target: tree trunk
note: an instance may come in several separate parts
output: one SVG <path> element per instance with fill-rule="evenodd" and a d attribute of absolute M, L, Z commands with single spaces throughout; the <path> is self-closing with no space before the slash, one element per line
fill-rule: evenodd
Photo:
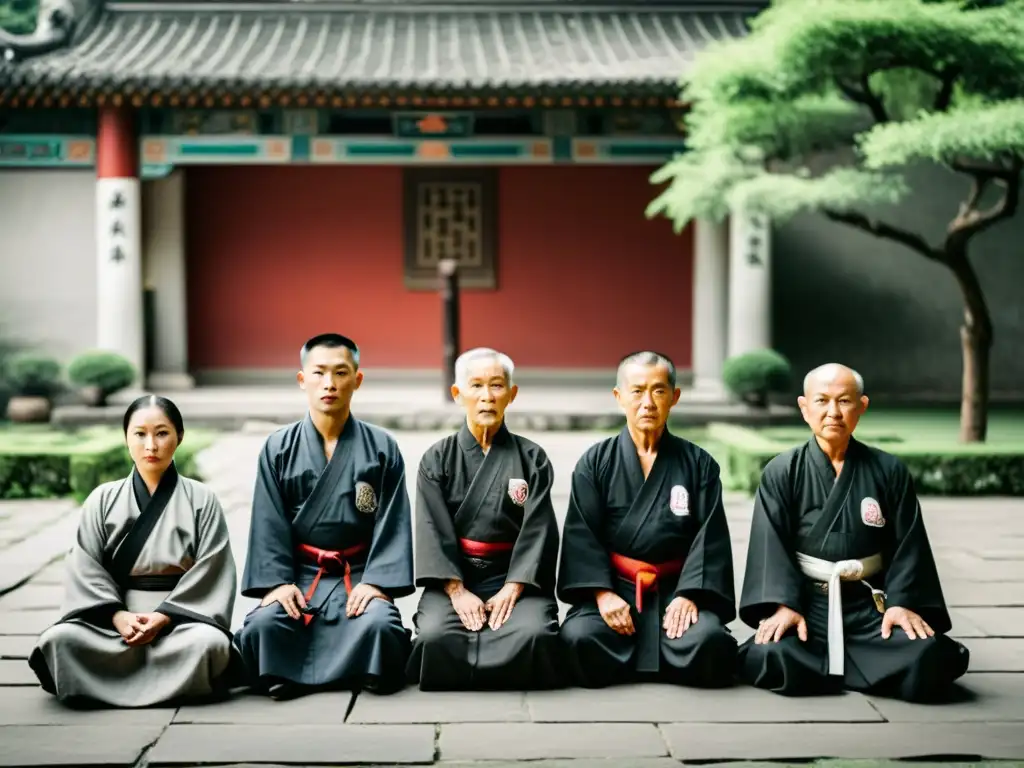
<path fill-rule="evenodd" d="M 960 423 L 960 441 L 965 442 L 982 442 L 986 441 L 990 382 L 990 354 L 993 338 L 992 324 L 986 302 L 975 272 L 964 254 L 948 261 L 961 289 L 964 299 L 964 320 L 961 330 L 963 368 Z"/>

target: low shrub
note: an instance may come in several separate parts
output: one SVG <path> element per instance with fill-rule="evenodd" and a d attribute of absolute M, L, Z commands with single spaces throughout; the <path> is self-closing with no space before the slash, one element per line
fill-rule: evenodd
<path fill-rule="evenodd" d="M 982 496 L 989 495 L 1024 496 L 1024 439 L 1019 443 L 987 443 L 977 444 L 900 442 L 890 434 L 879 432 L 861 434 L 859 430 L 856 437 L 866 444 L 874 445 L 900 458 L 912 476 L 918 493 L 925 495 L 960 496 Z M 729 424 L 713 423 L 708 426 L 708 437 L 717 443 L 727 469 L 722 476 L 729 490 L 753 493 L 758 487 L 764 466 L 777 455 L 810 438 L 810 431 L 805 432 L 802 439 L 788 439 L 782 435 Z"/>
<path fill-rule="evenodd" d="M 136 369 L 127 358 L 112 352 L 100 350 L 85 352 L 74 358 L 68 366 L 67 375 L 70 382 L 81 387 L 96 387 L 99 391 L 100 397 L 104 399 L 108 396 L 131 385 L 136 376 Z"/>
<path fill-rule="evenodd" d="M 769 394 L 786 392 L 791 385 L 792 377 L 792 369 L 788 360 L 776 351 L 767 349 L 741 354 L 726 360 L 723 366 L 722 379 L 726 389 L 738 399 L 758 407 L 766 407 Z"/>
<path fill-rule="evenodd" d="M 5 365 L 4 378 L 13 391 L 11 395 L 28 396 L 51 397 L 61 390 L 61 365 L 57 360 L 47 356 L 31 352 L 21 352 L 10 356 Z"/>

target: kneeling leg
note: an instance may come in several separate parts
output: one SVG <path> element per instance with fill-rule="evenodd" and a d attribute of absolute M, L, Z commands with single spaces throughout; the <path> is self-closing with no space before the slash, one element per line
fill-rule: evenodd
<path fill-rule="evenodd" d="M 471 687 L 470 650 L 476 638 L 462 623 L 448 596 L 438 590 L 428 589 L 422 594 L 418 608 L 413 620 L 416 631 L 406 669 L 407 681 L 425 691 L 450 690 L 463 690 Z"/>
<path fill-rule="evenodd" d="M 842 690 L 842 677 L 827 675 L 827 653 L 824 644 L 815 643 L 812 637 L 803 642 L 794 634 L 787 634 L 778 642 L 755 644 L 753 635 L 738 647 L 738 668 L 739 678 L 748 685 L 788 696 L 831 694 Z"/>
<path fill-rule="evenodd" d="M 936 703 L 949 696 L 954 682 L 968 670 L 970 656 L 968 648 L 944 634 L 910 640 L 901 629 L 896 628 L 888 639 L 883 639 L 880 635 L 869 640 L 860 638 L 847 644 L 846 686 L 853 690 L 920 703 Z"/>
<path fill-rule="evenodd" d="M 606 624 L 595 603 L 577 605 L 570 609 L 560 629 L 560 636 L 564 645 L 568 674 L 581 687 L 598 688 L 628 681 L 631 675 L 631 663 L 635 649 L 635 636 L 620 635 Z"/>
<path fill-rule="evenodd" d="M 704 611 L 699 614 L 697 623 L 693 624 L 678 638 L 669 638 L 661 628 L 661 675 L 667 682 L 698 687 L 713 688 L 730 686 L 734 683 L 737 652 L 737 641 L 715 613 Z"/>

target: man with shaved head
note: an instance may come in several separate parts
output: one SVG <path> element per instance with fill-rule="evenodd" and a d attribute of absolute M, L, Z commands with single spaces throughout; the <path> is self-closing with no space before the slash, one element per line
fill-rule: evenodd
<path fill-rule="evenodd" d="M 723 503 L 719 465 L 704 449 L 668 431 L 667 418 L 680 396 L 673 361 L 655 352 L 638 352 L 620 361 L 614 394 L 627 419 L 621 433 L 593 445 L 578 462 L 572 475 L 570 497 L 563 533 L 558 591 L 562 600 L 571 605 L 560 633 L 566 645 L 569 672 L 577 684 L 595 688 L 617 683 L 648 680 L 703 687 L 721 687 L 733 684 L 737 642 L 725 626 L 736 616 L 732 552 Z"/>
<path fill-rule="evenodd" d="M 861 375 L 841 364 L 825 364 L 807 374 L 798 406 L 813 435 L 805 444 L 778 455 L 766 466 L 756 495 L 739 614 L 757 633 L 740 647 L 740 676 L 751 685 L 791 696 L 836 692 L 845 689 L 927 703 L 939 699 L 968 668 L 969 651 L 945 634 L 952 628 L 912 478 L 904 465 L 895 456 L 855 440 L 853 433 L 868 404 Z"/>

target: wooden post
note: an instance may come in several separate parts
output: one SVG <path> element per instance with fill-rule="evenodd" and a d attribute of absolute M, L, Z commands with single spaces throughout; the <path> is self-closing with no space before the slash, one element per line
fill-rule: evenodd
<path fill-rule="evenodd" d="M 459 292 L 457 262 L 453 259 L 443 259 L 438 263 L 443 321 L 443 367 L 444 401 L 451 401 L 451 389 L 455 382 L 455 362 L 459 354 L 459 339 L 460 335 L 459 320 Z"/>

